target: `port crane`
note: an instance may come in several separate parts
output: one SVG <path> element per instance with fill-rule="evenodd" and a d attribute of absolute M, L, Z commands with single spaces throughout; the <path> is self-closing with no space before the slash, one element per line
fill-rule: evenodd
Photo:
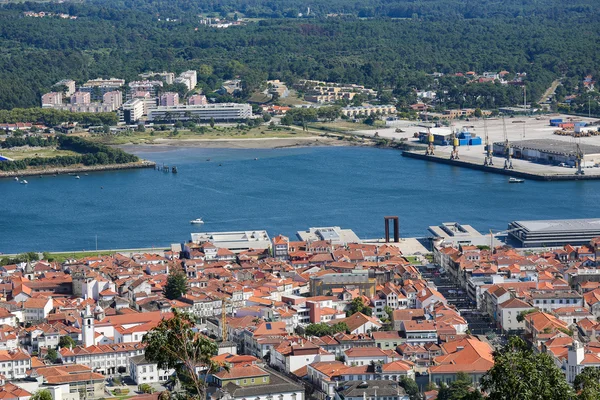
<path fill-rule="evenodd" d="M 493 150 L 492 146 L 489 141 L 489 136 L 488 132 L 486 119 L 484 115 L 483 119 L 485 138 L 485 147 L 486 155 L 484 161 L 484 166 L 493 166 Z"/>
<path fill-rule="evenodd" d="M 452 133 L 453 147 L 450 158 L 452 160 L 458 160 L 459 158 L 459 151 L 458 149 L 459 145 L 459 141 L 457 137 L 455 129 L 452 129 Z"/>
<path fill-rule="evenodd" d="M 504 115 L 502 118 L 503 130 L 505 145 L 504 151 L 505 153 L 505 157 L 506 157 L 504 165 L 504 169 L 513 169 L 512 159 L 513 151 L 512 147 L 511 147 L 508 139 L 505 120 Z"/>
<path fill-rule="evenodd" d="M 577 171 L 576 169 L 575 175 L 585 175 L 585 173 L 583 169 L 583 162 L 584 156 L 583 152 L 579 143 L 577 143 L 576 146 L 576 157 L 575 164 Z"/>
<path fill-rule="evenodd" d="M 428 138 L 428 146 L 425 154 L 428 155 L 434 155 L 434 137 L 429 127 L 427 128 Z"/>

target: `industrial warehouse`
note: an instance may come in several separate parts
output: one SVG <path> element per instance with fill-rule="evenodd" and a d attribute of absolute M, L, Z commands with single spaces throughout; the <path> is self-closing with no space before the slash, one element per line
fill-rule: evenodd
<path fill-rule="evenodd" d="M 509 241 L 513 242 L 518 247 L 534 247 L 538 248 L 545 247 L 556 247 L 563 246 L 567 244 L 576 245 L 580 245 L 589 243 L 591 239 L 600 236 L 600 219 L 595 219 L 544 220 L 532 221 L 514 221 L 510 223 L 508 229 Z"/>
<path fill-rule="evenodd" d="M 560 140 L 550 139 L 532 139 L 510 142 L 509 145 L 513 152 L 512 156 L 517 159 L 522 159 L 539 163 L 557 165 L 563 163 L 569 165 L 575 165 L 577 154 L 577 144 Z M 587 144 L 580 144 L 579 147 L 582 153 L 582 166 L 586 167 L 590 167 L 600 163 L 600 146 Z M 493 145 L 493 151 L 495 156 L 502 157 L 505 155 L 505 142 L 495 142 Z"/>

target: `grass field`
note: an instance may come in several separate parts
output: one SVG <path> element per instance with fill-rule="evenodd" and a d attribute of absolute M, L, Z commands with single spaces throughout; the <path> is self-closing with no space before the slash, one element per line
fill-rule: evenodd
<path fill-rule="evenodd" d="M 272 129 L 267 126 L 260 126 L 247 129 L 243 129 L 235 127 L 216 127 L 214 128 L 206 127 L 206 133 L 198 133 L 187 130 L 179 130 L 179 134 L 175 135 L 170 131 L 156 131 L 136 132 L 126 134 L 108 135 L 90 135 L 87 139 L 107 144 L 115 145 L 130 144 L 152 144 L 158 139 L 177 139 L 181 140 L 190 139 L 204 140 L 219 139 L 281 138 L 300 137 L 315 136 L 309 133 L 294 129 L 279 127 Z"/>
<path fill-rule="evenodd" d="M 40 157 L 45 158 L 49 158 L 59 156 L 68 156 L 77 155 L 78 153 L 66 150 L 61 150 L 54 148 L 33 148 L 21 147 L 23 148 L 7 149 L 0 149 L 0 155 L 16 160 L 20 160 L 26 158 Z"/>

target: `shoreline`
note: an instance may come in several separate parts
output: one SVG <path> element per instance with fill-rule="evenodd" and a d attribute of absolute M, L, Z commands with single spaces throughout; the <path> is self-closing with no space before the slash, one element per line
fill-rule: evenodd
<path fill-rule="evenodd" d="M 152 161 L 144 160 L 134 163 L 116 164 L 89 166 L 80 165 L 65 167 L 53 168 L 20 170 L 14 171 L 4 171 L 0 172 L 0 179 L 5 178 L 10 178 L 28 176 L 45 175 L 64 174 L 84 172 L 110 171 L 117 170 L 148 168 L 155 168 L 156 163 Z"/>
<path fill-rule="evenodd" d="M 307 137 L 286 137 L 280 138 L 276 137 L 264 138 L 229 138 L 195 139 L 179 139 L 159 138 L 147 143 L 127 143 L 116 145 L 117 147 L 144 146 L 162 146 L 203 148 L 228 149 L 273 149 L 303 147 L 314 147 L 333 146 L 337 147 L 358 146 L 370 146 L 373 144 L 369 141 L 363 142 L 353 142 L 346 140 L 322 136 Z"/>

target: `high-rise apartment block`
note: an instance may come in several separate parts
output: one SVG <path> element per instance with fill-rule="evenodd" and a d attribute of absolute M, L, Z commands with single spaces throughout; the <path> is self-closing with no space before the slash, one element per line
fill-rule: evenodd
<path fill-rule="evenodd" d="M 179 105 L 179 97 L 178 93 L 172 92 L 165 92 L 167 93 L 163 93 L 160 97 L 160 106 L 175 106 Z"/>
<path fill-rule="evenodd" d="M 198 94 L 197 94 L 189 97 L 188 101 L 188 105 L 204 105 L 208 104 L 208 102 L 206 96 Z"/>
<path fill-rule="evenodd" d="M 61 92 L 51 92 L 43 95 L 41 98 L 42 107 L 47 106 L 45 107 L 57 105 L 61 105 L 63 100 L 63 96 Z"/>
<path fill-rule="evenodd" d="M 70 99 L 71 104 L 87 104 L 91 103 L 91 94 L 88 92 L 76 91 L 71 97 L 71 101 Z"/>

